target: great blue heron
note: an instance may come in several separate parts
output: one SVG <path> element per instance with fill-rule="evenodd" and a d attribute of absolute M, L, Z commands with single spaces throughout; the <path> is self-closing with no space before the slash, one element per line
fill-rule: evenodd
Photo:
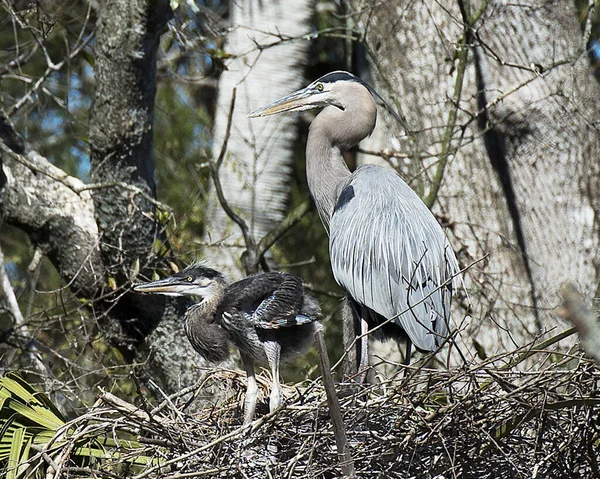
<path fill-rule="evenodd" d="M 323 76 L 306 87 L 252 112 L 247 116 L 258 117 L 284 112 L 324 108 L 311 122 L 306 149 L 306 165 L 308 185 L 321 219 L 330 236 L 329 249 L 334 278 L 348 293 L 356 316 L 360 318 L 359 371 L 365 372 L 367 364 L 367 330 L 378 326 L 377 335 L 380 339 L 407 337 L 421 351 L 435 351 L 447 337 L 452 291 L 452 280 L 459 272 L 457 260 L 441 227 L 421 199 L 392 169 L 373 165 L 362 166 L 351 172 L 344 161 L 343 153 L 369 135 L 375 127 L 377 112 L 374 97 L 381 98 L 372 88 L 350 73 L 337 71 Z"/>
<path fill-rule="evenodd" d="M 270 396 L 270 411 L 276 410 L 281 400 L 281 390 L 279 380 L 279 359 L 285 360 L 304 353 L 312 343 L 314 331 L 319 325 L 320 308 L 316 299 L 304 293 L 301 278 L 284 273 L 273 272 L 256 274 L 229 285 L 220 272 L 200 264 L 192 264 L 177 274 L 157 281 L 137 285 L 134 289 L 139 292 L 158 293 L 177 296 L 191 296 L 200 298 L 200 302 L 193 304 L 185 313 L 185 332 L 194 349 L 207 360 L 218 363 L 229 356 L 230 341 L 239 348 L 247 375 L 248 382 L 244 408 L 244 424 L 251 422 L 254 416 L 258 391 L 254 368 L 255 362 L 269 365 L 273 378 L 273 385 Z"/>

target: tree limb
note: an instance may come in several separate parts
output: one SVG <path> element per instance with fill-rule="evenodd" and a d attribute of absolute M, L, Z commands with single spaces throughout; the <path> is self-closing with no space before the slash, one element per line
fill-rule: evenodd
<path fill-rule="evenodd" d="M 463 1 L 459 1 L 460 8 L 463 18 L 464 30 L 458 46 L 458 63 L 453 96 L 443 137 L 442 138 L 442 147 L 430 192 L 424 199 L 424 202 L 430 209 L 436 201 L 444 175 L 446 165 L 448 161 L 451 151 L 451 146 L 459 108 L 467 63 L 470 42 L 472 37 L 471 28 L 484 11 L 487 2 L 483 2 L 482 8 L 472 18 L 467 12 Z"/>
<path fill-rule="evenodd" d="M 32 364 L 37 371 L 42 377 L 46 377 L 47 370 L 33 341 L 33 336 L 27 325 L 19 307 L 17 299 L 7 274 L 2 250 L 0 247 L 0 292 L 5 299 L 10 313 L 13 317 L 16 327 L 24 337 L 25 341 L 24 350 L 26 350 Z M 10 364 L 10 360 L 8 360 L 6 364 Z M 9 354 L 14 354 L 14 350 Z"/>
<path fill-rule="evenodd" d="M 212 177 L 218 199 L 221 206 L 229 218 L 237 224 L 241 231 L 248 250 L 254 250 L 254 240 L 252 237 L 248 226 L 244 219 L 234 212 L 224 195 L 219 173 L 227 151 L 227 147 L 231 132 L 233 113 L 235 108 L 236 94 L 236 89 L 234 88 L 232 94 L 226 129 L 222 147 L 217 160 L 209 160 L 209 164 Z"/>
<path fill-rule="evenodd" d="M 256 247 L 256 256 L 261 258 L 270 247 L 288 231 L 300 221 L 312 207 L 311 201 L 307 199 L 290 212 L 283 220 L 264 236 L 259 242 Z"/>
<path fill-rule="evenodd" d="M 32 240 L 51 260 L 65 281 L 70 284 L 77 294 L 90 298 L 95 297 L 103 285 L 103 267 L 98 249 L 99 235 L 94 216 L 94 207 L 90 194 L 77 194 L 74 190 L 83 187 L 83 182 L 68 175 L 35 151 L 30 151 L 26 156 L 16 153 L 0 140 L 0 164 L 6 180 L 0 187 L 1 216 L 5 221 L 26 231 Z"/>

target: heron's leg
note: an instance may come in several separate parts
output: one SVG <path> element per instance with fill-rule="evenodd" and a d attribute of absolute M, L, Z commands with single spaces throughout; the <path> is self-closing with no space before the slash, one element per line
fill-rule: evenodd
<path fill-rule="evenodd" d="M 407 338 L 406 341 L 406 349 L 405 353 L 404 362 L 403 362 L 406 366 L 410 365 L 411 353 L 411 348 L 412 344 L 411 340 Z"/>
<path fill-rule="evenodd" d="M 274 341 L 267 341 L 264 343 L 265 351 L 269 365 L 271 369 L 273 379 L 273 383 L 270 398 L 270 412 L 273 412 L 281 404 L 281 390 L 279 376 L 279 369 L 281 348 L 280 344 Z"/>
<path fill-rule="evenodd" d="M 368 371 L 368 324 L 366 318 L 361 314 L 360 323 L 360 359 L 358 367 L 359 376 L 361 385 L 365 383 Z"/>
<path fill-rule="evenodd" d="M 253 359 L 242 354 L 242 359 L 247 375 L 247 389 L 244 404 L 244 425 L 251 423 L 254 417 L 257 402 L 258 388 L 255 376 L 254 363 Z"/>
<path fill-rule="evenodd" d="M 340 312 L 343 335 L 343 345 L 345 352 L 345 358 L 343 364 L 343 374 L 345 378 L 355 378 L 359 369 L 360 343 L 355 340 L 358 333 L 359 327 L 358 325 L 360 321 L 359 317 L 351 303 L 349 298 L 345 297 L 340 307 Z"/>

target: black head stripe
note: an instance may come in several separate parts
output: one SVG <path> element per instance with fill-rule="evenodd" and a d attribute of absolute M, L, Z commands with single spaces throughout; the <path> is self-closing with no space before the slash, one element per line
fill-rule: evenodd
<path fill-rule="evenodd" d="M 181 276 L 190 274 L 199 277 L 203 277 L 209 279 L 213 279 L 221 275 L 221 273 L 213 269 L 207 267 L 201 264 L 195 263 L 188 266 L 179 274 L 183 275 Z"/>
<path fill-rule="evenodd" d="M 362 81 L 357 77 L 347 72 L 343 71 L 334 71 L 323 76 L 315 81 L 321 83 L 333 83 L 339 81 L 350 81 L 362 83 Z"/>

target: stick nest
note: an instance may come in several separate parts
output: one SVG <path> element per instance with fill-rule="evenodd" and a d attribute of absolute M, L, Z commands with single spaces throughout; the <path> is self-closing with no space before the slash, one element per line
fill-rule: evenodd
<path fill-rule="evenodd" d="M 463 367 L 444 370 L 411 367 L 403 369 L 393 378 L 359 390 L 350 385 L 338 385 L 342 412 L 357 476 L 364 478 L 502 478 L 537 477 L 541 478 L 600 477 L 600 372 L 598 365 L 580 355 L 559 355 L 550 352 L 526 350 L 526 355 L 537 353 L 538 361 L 534 369 L 518 370 L 511 366 L 521 361 L 525 352 L 521 350 Z M 246 376 L 236 371 L 217 369 L 205 372 L 200 385 L 164 399 L 157 407 L 142 402 L 135 406 L 104 392 L 87 415 L 77 420 L 74 436 L 92 426 L 96 432 L 130 435 L 139 445 L 129 450 L 129 454 L 149 456 L 153 461 L 125 472 L 120 458 L 121 470 L 108 461 L 102 469 L 84 472 L 100 477 L 167 478 L 318 478 L 341 477 L 340 464 L 321 380 L 285 388 L 285 405 L 270 415 L 266 413 L 269 380 L 259 377 L 263 400 L 254 423 L 245 427 L 240 424 Z M 217 403 L 206 399 L 219 392 L 227 392 Z M 72 468 L 70 477 L 76 477 L 77 468 Z M 190 413 L 193 405 L 200 408 Z"/>

